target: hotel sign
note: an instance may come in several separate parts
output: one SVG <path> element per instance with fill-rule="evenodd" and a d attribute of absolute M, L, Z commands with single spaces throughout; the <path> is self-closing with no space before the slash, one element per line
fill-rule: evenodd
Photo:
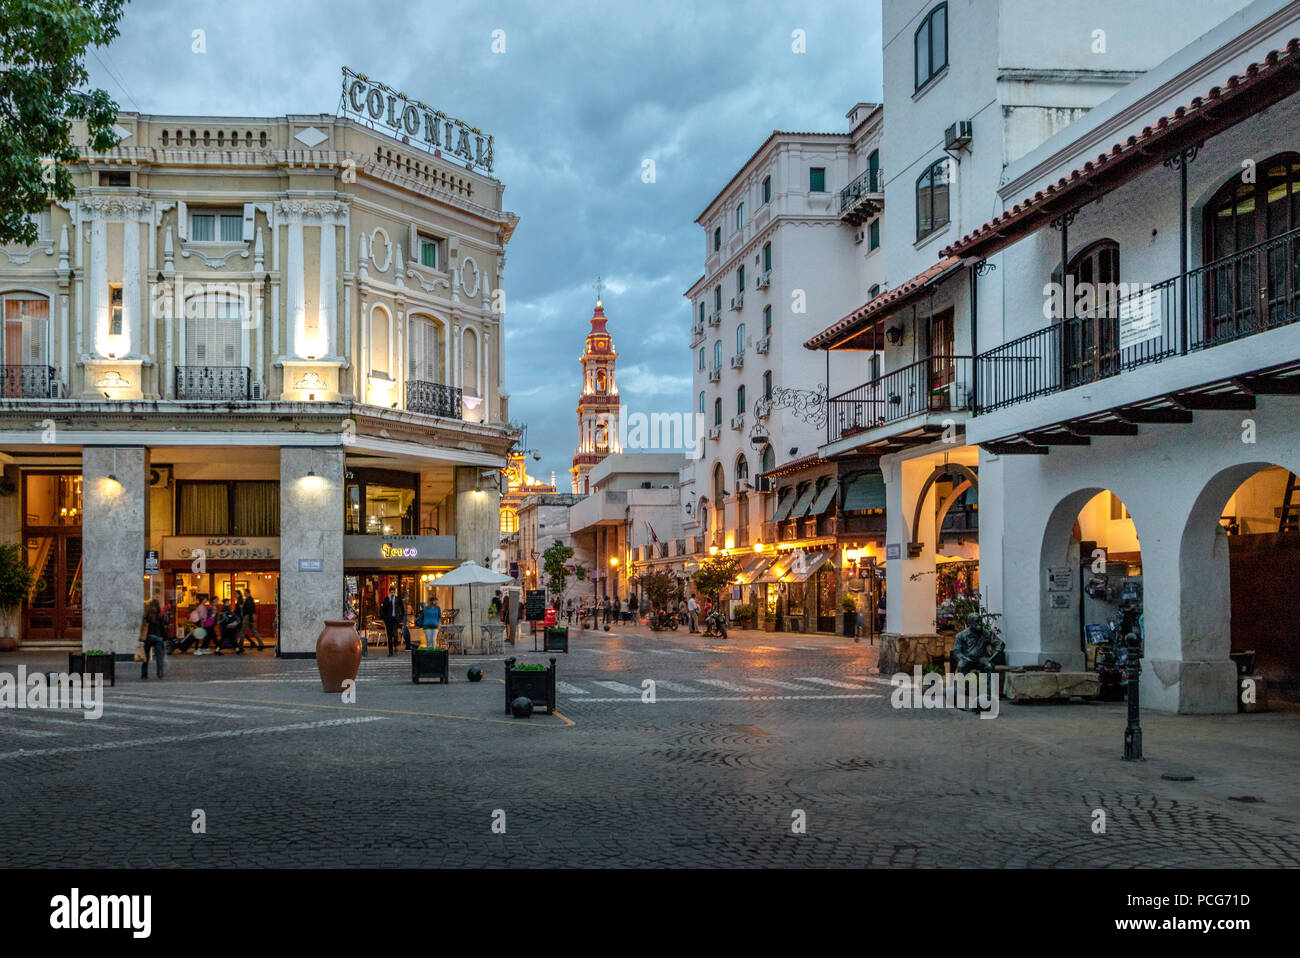
<path fill-rule="evenodd" d="M 162 560 L 194 560 L 201 556 L 206 560 L 279 559 L 279 537 L 199 536 L 163 537 Z"/>
<path fill-rule="evenodd" d="M 440 156 L 444 153 L 491 172 L 494 160 L 494 139 L 483 132 L 365 76 L 343 67 L 342 114 L 379 128 L 404 141 L 412 143 Z"/>

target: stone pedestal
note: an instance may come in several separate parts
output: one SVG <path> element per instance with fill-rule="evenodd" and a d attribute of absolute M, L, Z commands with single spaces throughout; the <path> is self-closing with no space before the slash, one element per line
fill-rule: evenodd
<path fill-rule="evenodd" d="M 342 447 L 318 448 L 280 448 L 280 547 L 281 553 L 279 613 L 281 655 L 314 658 L 316 643 L 326 620 L 340 619 L 344 613 L 343 562 L 344 457 Z"/>
<path fill-rule="evenodd" d="M 1099 676 L 1094 672 L 1009 672 L 1001 673 L 1004 695 L 1013 702 L 1032 701 L 1065 700 L 1072 698 L 1097 698 L 1100 688 Z"/>
<path fill-rule="evenodd" d="M 926 634 L 901 635 L 887 632 L 882 634 L 878 669 L 881 674 L 890 674 L 901 672 L 910 674 L 915 666 L 929 666 L 935 656 L 947 657 L 952 649 L 954 637 L 950 635 Z"/>
<path fill-rule="evenodd" d="M 148 453 L 144 447 L 88 447 L 83 448 L 82 605 L 83 619 L 82 648 L 131 655 L 138 641 L 144 606 L 143 555 L 147 540 Z"/>

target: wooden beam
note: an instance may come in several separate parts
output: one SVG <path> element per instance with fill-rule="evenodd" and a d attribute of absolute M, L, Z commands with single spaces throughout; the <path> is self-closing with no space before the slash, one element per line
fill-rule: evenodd
<path fill-rule="evenodd" d="M 1240 389 L 1252 395 L 1300 395 L 1300 377 L 1259 376 L 1247 378 L 1234 378 L 1230 381 Z"/>
<path fill-rule="evenodd" d="M 1020 454 L 1047 455 L 1050 450 L 1046 447 L 1021 443 L 1001 442 L 987 442 L 980 445 L 987 451 L 996 455 L 1015 455 Z"/>
<path fill-rule="evenodd" d="M 1193 422 L 1193 415 L 1191 411 L 1184 409 L 1169 407 L 1153 409 L 1132 408 L 1115 410 L 1115 415 L 1126 422 L 1137 423 L 1176 424 L 1189 424 Z"/>
<path fill-rule="evenodd" d="M 1255 396 L 1235 394 L 1213 394 L 1199 393 L 1197 394 L 1178 394 L 1172 397 L 1172 401 L 1182 408 L 1192 410 L 1254 410 L 1256 406 Z"/>
<path fill-rule="evenodd" d="M 1042 433 L 1031 434 L 1026 437 L 1037 445 L 1050 446 L 1054 445 L 1083 446 L 1090 445 L 1091 439 L 1087 436 L 1082 436 L 1067 432 L 1063 433 L 1059 432 L 1050 434 Z"/>
<path fill-rule="evenodd" d="M 1068 428 L 1073 432 L 1081 436 L 1131 436 L 1139 434 L 1138 424 L 1120 421 L 1085 421 L 1070 424 Z"/>
<path fill-rule="evenodd" d="M 935 435 L 921 435 L 919 436 L 898 436 L 890 437 L 888 443 L 904 446 L 913 446 L 930 444 L 935 441 Z"/>

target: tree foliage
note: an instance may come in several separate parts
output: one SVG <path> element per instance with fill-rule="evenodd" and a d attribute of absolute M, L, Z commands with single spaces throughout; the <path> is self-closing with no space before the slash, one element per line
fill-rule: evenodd
<path fill-rule="evenodd" d="M 547 577 L 547 587 L 552 595 L 558 598 L 563 596 L 566 589 L 569 572 L 566 565 L 574 554 L 574 549 L 557 540 L 542 553 L 543 569 Z M 584 578 L 585 572 L 580 566 L 575 570 L 579 579 Z"/>
<path fill-rule="evenodd" d="M 35 582 L 35 571 L 26 563 L 21 544 L 13 542 L 0 542 L 0 612 L 7 614 L 20 605 L 30 592 Z"/>
<path fill-rule="evenodd" d="M 643 574 L 638 578 L 637 582 L 653 610 L 668 610 L 677 599 L 680 592 L 676 576 L 667 571 L 660 570 Z"/>
<path fill-rule="evenodd" d="M 717 555 L 703 559 L 698 570 L 692 574 L 692 579 L 699 591 L 706 596 L 716 601 L 720 593 L 734 582 L 739 570 L 740 560 L 733 556 Z"/>
<path fill-rule="evenodd" d="M 87 47 L 106 45 L 118 36 L 118 23 L 127 0 L 0 0 L 0 243 L 34 244 L 39 238 L 37 227 L 27 216 L 43 211 L 51 196 L 64 201 L 74 196 L 75 187 L 69 165 L 79 160 L 78 148 L 72 141 L 73 121 L 85 120 L 88 130 L 88 143 L 96 152 L 109 150 L 119 142 L 113 131 L 119 109 L 104 90 L 83 90 L 89 78 L 84 62 Z"/>

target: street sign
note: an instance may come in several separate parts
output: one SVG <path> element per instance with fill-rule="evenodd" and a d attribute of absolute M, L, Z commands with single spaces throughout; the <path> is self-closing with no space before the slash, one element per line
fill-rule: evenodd
<path fill-rule="evenodd" d="M 886 544 L 886 558 L 887 560 L 900 558 L 901 548 L 900 544 Z"/>
<path fill-rule="evenodd" d="M 300 558 L 298 561 L 298 572 L 319 572 L 323 571 L 323 560 L 318 558 L 312 558 L 304 559 Z"/>
<path fill-rule="evenodd" d="M 144 555 L 144 575 L 150 576 L 159 574 L 159 552 L 156 550 L 147 550 Z"/>

